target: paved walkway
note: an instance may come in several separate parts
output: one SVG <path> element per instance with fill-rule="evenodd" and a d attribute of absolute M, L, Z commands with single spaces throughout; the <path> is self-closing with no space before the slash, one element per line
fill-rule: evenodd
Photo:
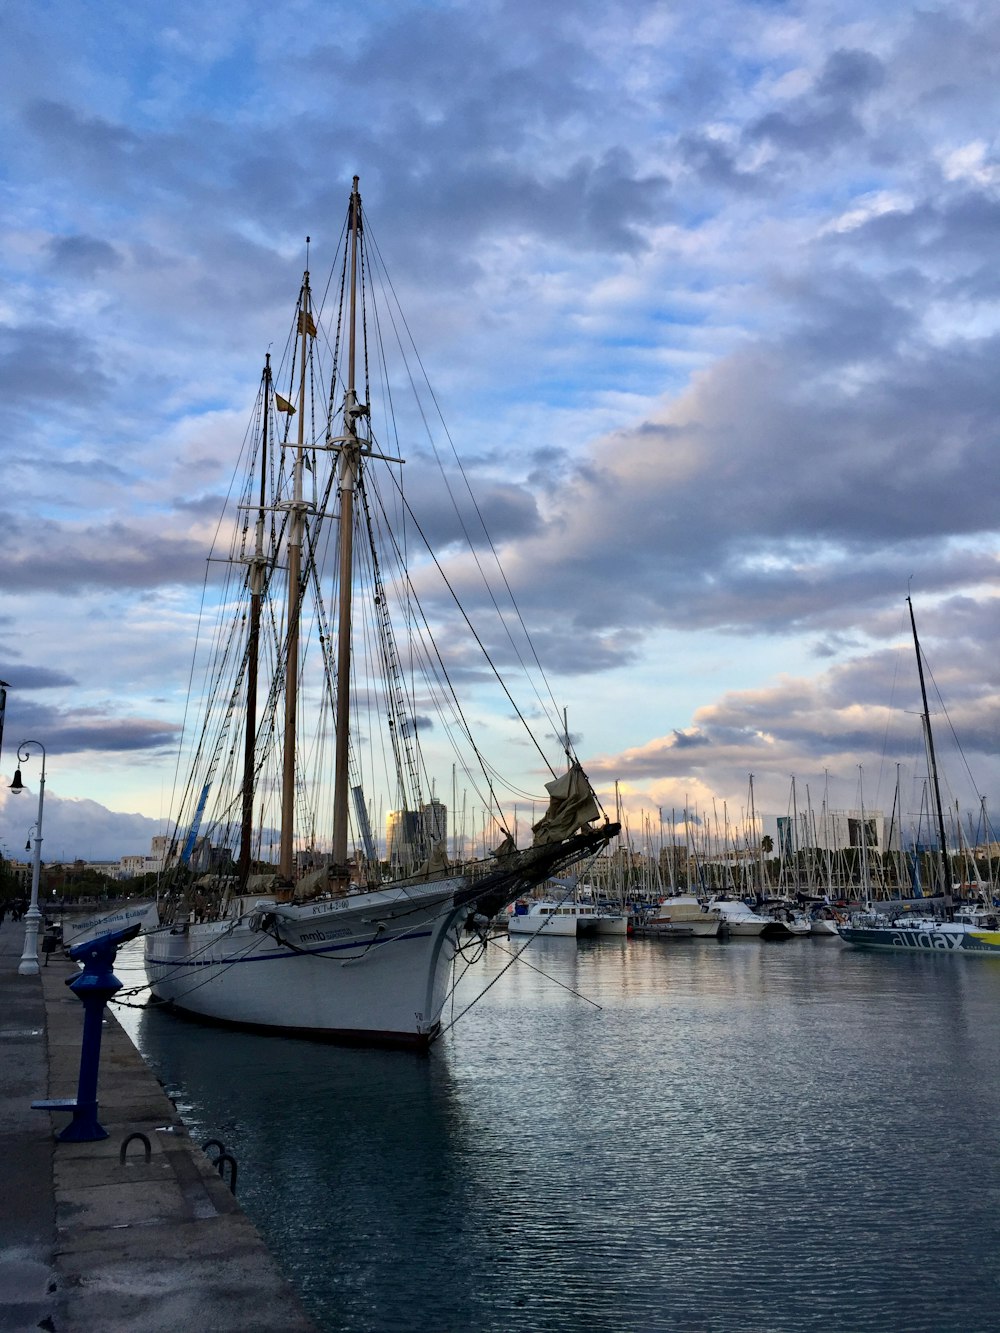
<path fill-rule="evenodd" d="M 84 1008 L 65 984 L 77 969 L 56 954 L 36 978 L 16 973 L 23 945 L 23 925 L 7 918 L 0 931 L 0 1329 L 7 1333 L 44 1329 L 60 1333 L 174 1333 L 194 1327 L 204 1333 L 316 1333 L 265 1245 L 199 1147 L 191 1142 L 175 1109 L 112 1014 L 103 1031 L 98 1118 L 110 1137 L 97 1143 L 58 1144 L 53 1135 L 68 1122 L 68 1114 L 31 1110 L 32 1099 L 76 1096 Z M 124 1165 L 120 1160 L 121 1142 L 134 1130 L 146 1134 L 152 1149 L 148 1164 L 140 1143 L 132 1143 Z"/>

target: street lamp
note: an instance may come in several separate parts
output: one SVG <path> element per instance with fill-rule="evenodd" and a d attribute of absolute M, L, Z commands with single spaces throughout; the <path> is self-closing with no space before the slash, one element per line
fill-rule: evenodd
<path fill-rule="evenodd" d="M 23 952 L 18 969 L 19 975 L 37 975 L 39 971 L 37 952 L 37 936 L 42 915 L 38 907 L 38 895 L 39 889 L 46 754 L 45 748 L 40 742 L 29 740 L 21 743 L 17 752 L 19 764 L 26 762 L 30 756 L 28 746 L 37 746 L 42 756 L 42 766 L 39 787 L 38 812 L 35 827 L 34 850 L 30 906 L 25 915 L 25 935 Z M 16 771 L 9 789 L 16 793 L 24 790 L 20 767 Z"/>

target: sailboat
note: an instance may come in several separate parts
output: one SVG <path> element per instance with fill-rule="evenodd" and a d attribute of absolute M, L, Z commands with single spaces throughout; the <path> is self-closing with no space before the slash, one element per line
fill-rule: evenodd
<path fill-rule="evenodd" d="M 846 922 L 838 925 L 838 933 L 847 944 L 867 949 L 954 952 L 1000 956 L 1000 917 L 992 903 L 987 906 L 955 909 L 952 894 L 952 878 L 947 849 L 944 817 L 921 651 L 912 600 L 907 597 L 923 710 L 922 717 L 930 780 L 936 810 L 938 863 L 942 895 L 942 914 L 917 916 L 901 913 L 894 916 L 875 910 L 855 914 Z"/>
<path fill-rule="evenodd" d="M 496 553 L 483 525 L 467 542 L 500 626 L 493 641 L 453 592 L 468 570 L 448 573 L 426 537 L 452 487 L 432 433 L 418 451 L 440 467 L 431 488 L 432 518 L 422 523 L 403 480 L 400 439 L 427 415 L 430 390 L 402 426 L 394 405 L 412 364 L 394 378 L 381 354 L 394 337 L 404 349 L 408 333 L 370 234 L 355 176 L 332 289 L 339 292 L 330 321 L 317 306 L 306 268 L 281 364 L 281 394 L 268 355 L 242 457 L 241 480 L 220 531 L 231 536 L 203 670 L 198 725 L 189 730 L 191 762 L 166 855 L 157 926 L 145 933 L 145 965 L 154 1000 L 211 1021 L 353 1043 L 428 1047 L 439 1034 L 460 956 L 483 943 L 487 923 L 502 908 L 561 871 L 586 866 L 620 830 L 605 816 L 565 731 L 558 768 L 552 765 L 526 723 L 526 712 L 540 713 L 539 667 L 502 570 L 491 582 L 483 570 Z M 547 807 L 522 848 L 506 808 L 502 770 L 485 755 L 469 717 L 480 712 L 483 680 L 498 683 L 504 704 L 503 726 L 521 725 L 547 766 Z M 481 840 L 454 826 L 449 856 L 446 807 L 437 797 L 430 767 L 442 760 L 421 737 L 428 731 L 482 803 Z M 530 709 L 520 709 L 496 659 L 517 660 L 536 692 Z M 454 595 L 457 628 L 443 624 L 441 605 Z M 384 853 L 373 831 L 384 812 L 389 830 Z M 374 290 L 385 292 L 389 314 L 375 310 Z M 507 750 L 525 746 L 520 728 Z"/>

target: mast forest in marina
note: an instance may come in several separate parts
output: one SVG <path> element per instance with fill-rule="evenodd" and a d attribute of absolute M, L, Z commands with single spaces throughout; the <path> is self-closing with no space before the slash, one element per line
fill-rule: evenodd
<path fill-rule="evenodd" d="M 190 768 L 177 813 L 157 929 L 146 934 L 146 967 L 156 999 L 212 1020 L 360 1042 L 428 1045 L 438 1033 L 464 931 L 558 872 L 597 855 L 619 831 L 603 814 L 568 740 L 559 768 L 550 764 L 494 660 L 500 653 L 521 663 L 535 712 L 548 711 L 547 730 L 565 733 L 503 573 L 488 581 L 485 557 L 497 558 L 484 529 L 474 542 L 460 517 L 499 627 L 488 630 L 455 601 L 452 626 L 442 628 L 441 608 L 453 588 L 406 493 L 399 442 L 425 413 L 421 404 L 409 421 L 389 414 L 401 387 L 381 356 L 392 337 L 404 348 L 408 333 L 396 307 L 379 312 L 370 297 L 377 287 L 390 291 L 366 231 L 357 179 L 350 197 L 333 319 L 324 322 L 305 272 L 282 365 L 287 397 L 276 391 L 269 357 L 244 455 L 236 508 L 220 530 L 232 534 L 200 702 L 201 728 L 192 735 Z M 506 782 L 474 737 L 457 683 L 481 690 L 484 678 L 496 682 L 508 717 L 512 711 L 547 769 L 548 812 L 533 826 L 531 844 L 518 849 L 509 810 L 527 795 Z M 497 850 L 477 860 L 465 846 L 446 854 L 446 837 L 421 735 L 432 712 L 457 770 L 490 814 Z M 387 867 L 375 843 L 371 804 L 378 790 L 407 833 Z M 433 505 L 453 492 L 439 458 Z M 328 396 L 317 388 L 325 350 L 331 354 Z M 372 396 L 386 405 L 379 431 L 372 425 Z"/>

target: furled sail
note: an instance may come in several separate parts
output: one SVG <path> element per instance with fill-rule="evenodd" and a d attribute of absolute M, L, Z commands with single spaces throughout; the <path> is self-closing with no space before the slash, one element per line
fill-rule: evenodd
<path fill-rule="evenodd" d="M 444 841 L 439 841 L 433 845 L 428 857 L 420 866 L 415 873 L 415 878 L 422 879 L 437 878 L 447 873 L 449 869 L 449 863 L 446 853 Z"/>
<path fill-rule="evenodd" d="M 533 826 L 533 846 L 540 846 L 564 840 L 583 829 L 600 814 L 600 809 L 592 788 L 579 763 L 575 761 L 564 775 L 546 784 L 550 799 L 548 810 L 541 820 Z"/>

